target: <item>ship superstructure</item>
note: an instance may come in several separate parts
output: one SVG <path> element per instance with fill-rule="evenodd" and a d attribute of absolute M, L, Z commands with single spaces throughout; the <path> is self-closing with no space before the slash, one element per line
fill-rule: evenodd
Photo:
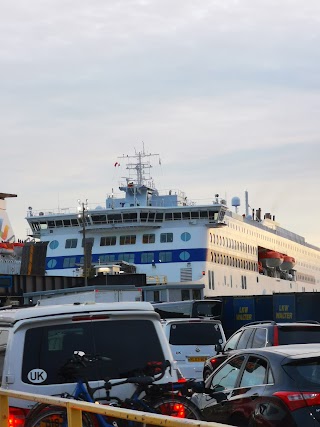
<path fill-rule="evenodd" d="M 46 275 L 71 276 L 81 275 L 88 271 L 82 267 L 89 261 L 90 266 L 101 266 L 124 261 L 131 265 L 137 273 L 146 273 L 148 283 L 204 283 L 206 297 L 221 295 L 246 295 L 269 294 L 276 292 L 292 292 L 317 291 L 320 287 L 320 249 L 307 243 L 304 238 L 280 227 L 271 214 L 262 214 L 260 209 L 249 211 L 248 196 L 246 192 L 246 212 L 243 216 L 237 213 L 239 202 L 238 197 L 231 200 L 236 212 L 227 208 L 226 201 L 215 195 L 211 204 L 196 205 L 190 202 L 182 191 L 172 190 L 160 195 L 150 175 L 152 155 L 143 150 L 131 156 L 122 156 L 115 166 L 125 161 L 128 175 L 119 187 L 125 197 L 115 197 L 113 193 L 106 198 L 105 207 L 90 208 L 87 203 L 79 204 L 79 210 L 54 212 L 28 210 L 27 219 L 31 229 L 31 236 L 47 243 Z"/>

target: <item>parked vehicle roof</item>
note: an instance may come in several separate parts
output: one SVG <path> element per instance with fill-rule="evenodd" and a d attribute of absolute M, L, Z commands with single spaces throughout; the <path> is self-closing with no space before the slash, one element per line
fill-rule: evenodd
<path fill-rule="evenodd" d="M 261 354 L 265 353 L 266 355 L 270 353 L 275 353 L 283 355 L 285 357 L 289 357 L 296 356 L 297 358 L 308 357 L 312 357 L 312 355 L 320 355 L 320 343 L 310 343 L 306 344 L 291 344 L 275 346 L 256 348 L 249 348 L 241 349 L 237 350 L 237 354 L 245 353 L 248 354 L 248 353 L 252 354 L 257 353 Z M 229 357 L 234 357 L 234 352 L 233 354 Z"/>
<path fill-rule="evenodd" d="M 155 313 L 152 305 L 147 302 L 122 302 L 100 303 L 89 302 L 87 303 L 63 304 L 57 304 L 46 306 L 37 306 L 20 308 L 0 309 L 0 323 L 5 324 L 3 323 L 11 324 L 21 320 L 42 317 L 54 316 L 61 314 L 85 313 L 106 311 L 110 311 L 114 312 L 119 311 L 146 311 Z"/>
<path fill-rule="evenodd" d="M 216 319 L 213 319 L 208 317 L 202 318 L 197 317 L 195 318 L 175 318 L 161 319 L 161 323 L 163 324 L 180 323 L 201 323 L 206 322 L 213 323 L 217 323 L 221 324 L 221 321 Z"/>

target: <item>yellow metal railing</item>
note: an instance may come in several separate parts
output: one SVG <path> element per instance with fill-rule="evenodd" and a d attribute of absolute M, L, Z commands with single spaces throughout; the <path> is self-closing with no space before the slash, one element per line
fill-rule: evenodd
<path fill-rule="evenodd" d="M 228 425 L 217 423 L 207 422 L 196 420 L 183 419 L 162 415 L 147 413 L 139 411 L 114 407 L 106 405 L 101 405 L 62 398 L 50 396 L 39 395 L 22 392 L 13 391 L 0 388 L 0 427 L 8 427 L 9 417 L 9 397 L 13 398 L 50 404 L 67 408 L 68 423 L 68 427 L 82 427 L 82 411 L 94 413 L 116 418 L 124 419 L 130 421 L 135 421 L 144 424 L 148 424 L 167 427 L 225 427 Z"/>

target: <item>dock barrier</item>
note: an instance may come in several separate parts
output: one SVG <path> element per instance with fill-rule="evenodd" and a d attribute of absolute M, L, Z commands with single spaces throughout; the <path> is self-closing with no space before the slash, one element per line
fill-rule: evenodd
<path fill-rule="evenodd" d="M 133 410 L 79 401 L 57 397 L 34 394 L 4 389 L 0 388 L 0 427 L 11 427 L 9 424 L 9 397 L 14 398 L 31 401 L 50 404 L 67 408 L 68 423 L 68 427 L 82 427 L 82 411 L 94 413 L 137 422 L 145 426 L 147 424 L 158 426 L 171 427 L 225 427 L 229 426 L 225 424 L 186 419 L 180 419 L 170 416 L 154 414 Z"/>

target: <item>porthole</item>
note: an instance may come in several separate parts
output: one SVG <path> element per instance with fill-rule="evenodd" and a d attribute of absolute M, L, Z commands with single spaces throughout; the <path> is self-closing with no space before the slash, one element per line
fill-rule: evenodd
<path fill-rule="evenodd" d="M 189 241 L 191 238 L 191 234 L 188 232 L 183 232 L 181 235 L 181 240 L 184 241 Z"/>
<path fill-rule="evenodd" d="M 59 244 L 60 243 L 56 240 L 52 240 L 54 241 L 51 241 L 49 245 L 50 249 L 54 250 L 54 249 L 58 248 Z"/>
<path fill-rule="evenodd" d="M 56 259 L 52 259 L 48 261 L 47 266 L 47 267 L 51 269 L 55 267 L 57 265 L 57 261 Z"/>
<path fill-rule="evenodd" d="M 186 251 L 184 251 L 180 253 L 180 256 L 179 256 L 182 261 L 187 261 L 190 257 L 190 253 Z"/>

